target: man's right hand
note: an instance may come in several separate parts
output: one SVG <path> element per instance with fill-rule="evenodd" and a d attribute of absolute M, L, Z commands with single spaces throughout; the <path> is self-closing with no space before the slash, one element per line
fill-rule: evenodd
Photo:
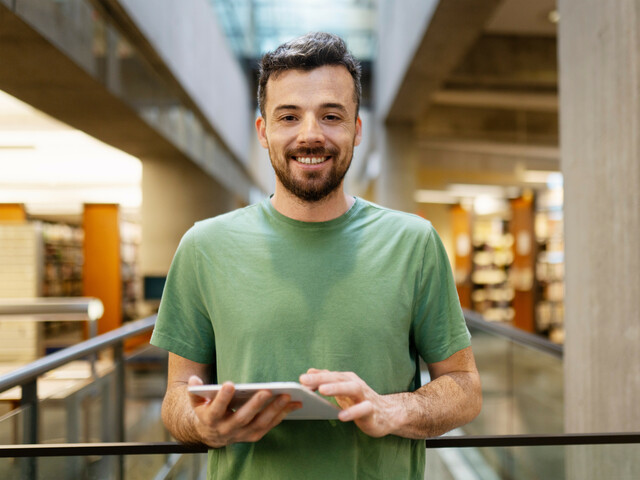
<path fill-rule="evenodd" d="M 236 442 L 255 442 L 259 440 L 268 432 L 282 421 L 288 414 L 302 407 L 301 402 L 290 402 L 290 395 L 280 395 L 275 398 L 268 390 L 260 391 L 254 394 L 251 399 L 235 411 L 231 410 L 230 405 L 235 389 L 233 383 L 226 382 L 213 400 L 192 393 L 188 393 L 192 408 L 198 420 L 196 427 L 203 443 L 214 448 L 219 448 Z M 188 381 L 188 386 L 203 385 L 202 380 L 193 374 Z"/>

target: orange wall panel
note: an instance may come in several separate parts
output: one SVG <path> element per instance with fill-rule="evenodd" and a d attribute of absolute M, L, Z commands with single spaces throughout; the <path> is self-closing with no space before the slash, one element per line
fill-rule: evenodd
<path fill-rule="evenodd" d="M 510 273 L 515 289 L 514 308 L 515 312 L 514 325 L 523 330 L 534 333 L 536 330 L 534 312 L 534 279 L 536 252 L 537 248 L 534 233 L 534 204 L 532 195 L 524 195 L 522 197 L 511 201 L 511 208 L 512 218 L 510 224 L 510 232 L 514 238 L 513 254 L 514 258 Z"/>
<path fill-rule="evenodd" d="M 83 287 L 84 295 L 98 298 L 104 303 L 104 315 L 98 322 L 98 333 L 102 334 L 122 325 L 122 291 L 120 245 L 119 220 L 119 210 L 118 205 L 110 204 L 85 204 L 83 217 L 84 239 Z"/>
<path fill-rule="evenodd" d="M 473 252 L 471 234 L 471 213 L 466 209 L 461 206 L 457 205 L 451 208 L 451 219 L 454 243 L 455 261 L 454 275 L 461 306 L 464 308 L 471 308 L 471 290 L 472 256 Z"/>
<path fill-rule="evenodd" d="M 26 214 L 25 209 L 23 204 L 18 204 L 9 203 L 5 204 L 0 204 L 0 221 L 21 222 L 26 222 Z"/>

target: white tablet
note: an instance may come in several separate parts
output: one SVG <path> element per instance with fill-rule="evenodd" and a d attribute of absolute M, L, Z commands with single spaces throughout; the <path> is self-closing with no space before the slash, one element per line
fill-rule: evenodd
<path fill-rule="evenodd" d="M 292 411 L 284 420 L 312 420 L 337 419 L 340 409 L 312 390 L 296 382 L 271 382 L 264 383 L 235 384 L 235 393 L 230 405 L 232 409 L 237 409 L 252 397 L 257 391 L 268 390 L 274 395 L 289 394 L 292 401 L 302 402 L 302 408 Z M 209 385 L 189 386 L 187 391 L 207 398 L 214 398 L 223 385 L 211 384 Z"/>

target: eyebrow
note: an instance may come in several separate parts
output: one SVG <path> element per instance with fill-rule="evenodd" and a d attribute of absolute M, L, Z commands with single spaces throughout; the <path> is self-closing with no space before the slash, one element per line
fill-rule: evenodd
<path fill-rule="evenodd" d="M 301 108 L 295 105 L 279 105 L 274 109 L 274 113 L 275 112 L 283 110 L 298 110 Z"/>
<path fill-rule="evenodd" d="M 326 103 L 321 106 L 323 108 L 333 109 L 337 109 L 346 112 L 347 110 L 345 106 L 339 103 Z"/>
<path fill-rule="evenodd" d="M 339 103 L 323 103 L 320 107 L 324 109 L 337 109 L 346 112 L 347 110 L 345 106 Z M 274 112 L 286 110 L 300 110 L 299 106 L 291 104 L 291 105 L 284 104 L 279 106 L 275 107 Z"/>

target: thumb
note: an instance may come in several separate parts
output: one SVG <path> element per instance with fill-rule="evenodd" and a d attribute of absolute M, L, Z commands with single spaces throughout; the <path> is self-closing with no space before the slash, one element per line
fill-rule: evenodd
<path fill-rule="evenodd" d="M 192 408 L 196 407 L 209 402 L 210 400 L 207 398 L 191 392 L 188 392 L 189 398 Z M 187 384 L 189 386 L 198 386 L 204 384 L 202 379 L 195 375 L 189 377 Z"/>

